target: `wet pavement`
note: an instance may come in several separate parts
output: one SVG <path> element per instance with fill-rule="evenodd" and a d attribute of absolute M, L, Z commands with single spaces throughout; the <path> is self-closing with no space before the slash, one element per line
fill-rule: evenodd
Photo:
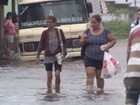
<path fill-rule="evenodd" d="M 6 64 L 6 61 L 3 61 L 3 66 L 1 60 L 0 75 L 0 105 L 77 105 L 124 105 L 125 99 L 125 92 L 123 83 L 124 71 L 110 79 L 106 79 L 105 82 L 105 93 L 103 94 L 96 94 L 98 93 L 91 94 L 87 94 L 85 90 L 85 84 L 86 76 L 83 63 L 80 59 L 73 59 L 75 60 L 71 60 L 64 63 L 63 70 L 61 76 L 62 76 L 61 87 L 61 93 L 56 95 L 55 91 L 52 95 L 45 95 L 46 89 L 46 73 L 44 69 L 44 65 L 42 63 L 38 65 L 34 64 L 34 62 L 25 62 L 27 63 L 14 62 L 11 64 Z M 111 49 L 110 53 L 119 60 L 125 70 L 126 52 L 126 42 L 128 42 L 124 40 L 120 40 L 117 45 L 113 48 Z"/>

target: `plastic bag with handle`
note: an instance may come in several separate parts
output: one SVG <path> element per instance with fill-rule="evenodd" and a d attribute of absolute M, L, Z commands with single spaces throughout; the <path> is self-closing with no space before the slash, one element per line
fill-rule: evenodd
<path fill-rule="evenodd" d="M 121 71 L 122 69 L 122 67 L 117 59 L 116 61 L 116 58 L 115 58 L 107 52 L 105 52 L 104 55 L 103 65 L 102 69 L 101 78 L 110 78 L 114 75 L 115 75 Z"/>

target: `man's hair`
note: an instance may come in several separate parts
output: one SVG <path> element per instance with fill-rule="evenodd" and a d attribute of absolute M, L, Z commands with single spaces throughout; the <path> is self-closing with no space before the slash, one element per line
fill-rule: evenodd
<path fill-rule="evenodd" d="M 52 20 L 52 22 L 56 23 L 57 21 L 56 17 L 54 16 L 49 16 L 48 15 L 47 20 Z"/>

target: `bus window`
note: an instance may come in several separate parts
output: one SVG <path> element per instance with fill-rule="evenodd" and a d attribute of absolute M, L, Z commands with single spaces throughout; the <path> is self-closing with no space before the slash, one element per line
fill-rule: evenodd
<path fill-rule="evenodd" d="M 46 17 L 50 15 L 55 15 L 57 18 L 57 23 L 62 24 L 71 24 L 80 23 L 84 23 L 88 21 L 87 16 L 86 7 L 85 9 L 84 2 L 78 2 L 78 0 L 72 0 L 70 1 L 62 1 L 48 2 L 29 4 L 20 5 L 19 7 L 20 17 L 20 28 L 23 28 L 36 27 L 45 25 L 46 21 Z"/>

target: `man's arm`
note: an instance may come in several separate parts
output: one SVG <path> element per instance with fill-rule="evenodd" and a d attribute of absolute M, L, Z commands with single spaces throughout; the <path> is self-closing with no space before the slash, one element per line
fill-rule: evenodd
<path fill-rule="evenodd" d="M 127 64 L 130 57 L 130 52 L 131 50 L 129 46 L 127 48 L 127 60 L 126 58 L 127 62 L 126 60 Z"/>

